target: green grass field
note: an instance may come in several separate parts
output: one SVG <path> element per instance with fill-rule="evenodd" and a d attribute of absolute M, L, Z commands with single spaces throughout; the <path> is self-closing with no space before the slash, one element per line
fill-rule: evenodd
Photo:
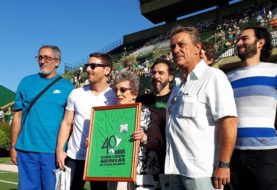
<path fill-rule="evenodd" d="M 0 171 L 0 184 L 1 190 L 17 190 L 18 184 L 17 186 L 18 180 L 18 174 L 13 172 Z M 84 190 L 90 190 L 90 187 L 88 181 L 85 185 Z"/>
<path fill-rule="evenodd" d="M 18 184 L 18 173 L 13 172 L 9 172 L 3 171 L 0 170 L 0 190 L 17 190 Z M 9 164 L 10 162 L 10 158 L 8 157 L 0 157 L 0 163 L 3 164 Z M 86 182 L 84 189 L 85 190 L 90 190 L 90 187 L 88 182 Z"/>
<path fill-rule="evenodd" d="M 0 171 L 0 184 L 1 190 L 16 190 L 18 185 L 17 186 L 18 178 L 18 174 L 13 172 L 10 172 Z"/>
<path fill-rule="evenodd" d="M 18 174 L 13 172 L 0 171 L 0 184 L 1 190 L 16 190 L 18 185 L 17 186 L 18 180 Z M 8 157 L 0 157 L 0 163 L 3 164 L 10 164 L 10 158 Z"/>

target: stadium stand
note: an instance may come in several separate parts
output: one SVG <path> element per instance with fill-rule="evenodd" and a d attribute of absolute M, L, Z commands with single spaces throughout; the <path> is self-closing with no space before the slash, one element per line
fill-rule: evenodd
<path fill-rule="evenodd" d="M 170 29 L 176 24 L 193 25 L 197 27 L 201 33 L 201 40 L 214 43 L 217 50 L 216 60 L 213 66 L 221 69 L 226 72 L 231 70 L 239 66 L 239 60 L 236 56 L 234 50 L 234 42 L 241 29 L 247 26 L 256 25 L 261 25 L 266 27 L 270 30 L 272 35 L 274 47 L 270 61 L 275 63 L 277 59 L 277 29 L 276 25 L 277 19 L 277 7 L 275 1 L 269 0 L 245 0 L 232 4 L 226 1 L 212 1 L 203 7 L 194 4 L 188 5 L 188 1 L 174 0 L 163 1 L 153 0 L 140 0 L 141 14 L 154 23 L 167 22 L 158 26 L 123 36 L 123 38 L 99 50 L 101 52 L 107 53 L 111 54 L 113 59 L 115 72 L 123 68 L 124 62 L 129 62 L 132 66 L 132 70 L 136 72 L 141 78 L 141 94 L 149 89 L 149 69 L 154 59 L 162 56 L 171 59 L 170 49 L 169 34 Z M 71 64 L 67 64 L 65 70 L 65 76 L 68 76 L 73 82 L 78 76 L 78 68 L 83 66 L 88 58 L 84 58 Z M 218 5 L 209 11 L 200 14 L 178 19 L 177 17 L 197 11 L 203 8 L 208 8 L 215 5 Z M 182 13 L 172 11 L 172 7 L 176 7 L 176 5 L 190 7 L 185 9 Z M 80 80 L 75 82 L 76 86 L 84 84 L 86 76 L 85 71 Z M 169 19 L 160 16 L 160 14 L 167 15 Z"/>

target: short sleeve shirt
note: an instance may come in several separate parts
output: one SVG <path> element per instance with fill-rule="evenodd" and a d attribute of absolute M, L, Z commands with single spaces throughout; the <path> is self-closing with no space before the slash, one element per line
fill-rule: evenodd
<path fill-rule="evenodd" d="M 67 103 L 66 110 L 74 112 L 74 117 L 73 130 L 69 140 L 67 153 L 70 158 L 78 160 L 85 160 L 86 152 L 86 145 L 85 143 L 89 133 L 89 129 L 90 119 L 92 107 L 110 105 L 116 104 L 116 97 L 114 93 L 110 87 L 109 87 L 103 92 L 97 95 L 92 94 L 90 89 L 90 85 L 86 85 L 86 86 L 73 90 L 68 99 Z"/>

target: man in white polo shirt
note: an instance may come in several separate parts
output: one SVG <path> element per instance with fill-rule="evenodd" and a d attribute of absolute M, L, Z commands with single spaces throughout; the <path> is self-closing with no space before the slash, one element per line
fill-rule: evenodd
<path fill-rule="evenodd" d="M 237 124 L 237 115 L 233 93 L 231 86 L 227 78 L 223 72 L 217 69 L 208 66 L 200 57 L 201 47 L 200 36 L 196 28 L 190 27 L 177 26 L 171 30 L 171 49 L 173 56 L 175 62 L 179 68 L 179 72 L 175 78 L 175 85 L 167 104 L 167 117 L 166 138 L 167 142 L 165 168 L 165 173 L 170 174 L 170 189 L 179 190 L 183 189 L 196 190 L 206 190 L 222 188 L 222 186 L 230 182 L 230 175 L 229 162 L 232 153 L 236 138 Z"/>

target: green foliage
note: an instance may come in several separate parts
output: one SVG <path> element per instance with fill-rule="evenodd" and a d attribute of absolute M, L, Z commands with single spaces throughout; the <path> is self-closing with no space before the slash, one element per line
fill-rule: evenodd
<path fill-rule="evenodd" d="M 9 125 L 4 123 L 0 123 L 0 149 L 8 149 L 10 144 L 10 127 Z"/>

